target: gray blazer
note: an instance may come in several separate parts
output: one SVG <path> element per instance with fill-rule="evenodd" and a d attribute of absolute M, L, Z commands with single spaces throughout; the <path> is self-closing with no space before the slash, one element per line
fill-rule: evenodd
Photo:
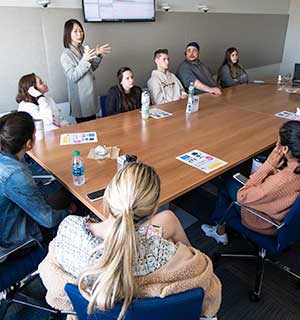
<path fill-rule="evenodd" d="M 103 57 L 97 57 L 93 59 L 91 63 L 82 58 L 84 51 L 83 47 L 80 48 L 80 53 L 71 47 L 72 48 L 65 48 L 61 56 L 61 63 L 67 79 L 67 85 L 70 104 L 70 115 L 77 118 L 94 116 L 99 110 L 99 104 L 97 99 L 96 90 L 95 77 L 93 71 L 97 69 Z"/>

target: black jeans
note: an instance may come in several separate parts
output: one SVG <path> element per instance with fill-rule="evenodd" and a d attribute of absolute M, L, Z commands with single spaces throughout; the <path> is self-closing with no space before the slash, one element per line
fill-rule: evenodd
<path fill-rule="evenodd" d="M 241 208 L 237 207 L 232 208 L 232 210 L 228 211 L 227 210 L 232 202 L 237 200 L 237 195 L 238 191 L 242 186 L 239 182 L 232 178 L 231 178 L 224 180 L 224 187 L 219 189 L 217 196 L 216 205 L 215 209 L 212 215 L 212 220 L 219 225 L 221 225 L 225 223 L 228 217 L 232 214 L 238 214 L 240 213 L 240 209 Z"/>
<path fill-rule="evenodd" d="M 94 116 L 87 117 L 75 118 L 76 122 L 79 123 L 85 122 L 89 121 L 94 120 L 96 119 L 96 115 L 92 115 Z"/>

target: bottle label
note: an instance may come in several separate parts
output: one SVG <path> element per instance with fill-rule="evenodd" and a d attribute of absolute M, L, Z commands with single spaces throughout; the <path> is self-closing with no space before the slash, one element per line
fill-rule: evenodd
<path fill-rule="evenodd" d="M 72 166 L 72 172 L 73 176 L 83 176 L 84 174 L 84 167 L 82 166 Z"/>
<path fill-rule="evenodd" d="M 147 119 L 149 118 L 150 110 L 149 105 L 142 105 L 141 111 L 142 117 L 143 119 Z"/>

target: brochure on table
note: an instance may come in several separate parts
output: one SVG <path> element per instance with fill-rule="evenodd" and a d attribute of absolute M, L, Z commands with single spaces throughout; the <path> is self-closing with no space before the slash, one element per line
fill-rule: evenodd
<path fill-rule="evenodd" d="M 300 88 L 296 87 L 281 86 L 276 90 L 280 91 L 284 91 L 288 93 L 297 94 L 299 94 L 300 92 Z"/>
<path fill-rule="evenodd" d="M 98 141 L 96 132 L 83 132 L 79 133 L 70 133 L 62 134 L 60 137 L 60 145 L 80 144 L 87 143 L 93 143 Z"/>
<path fill-rule="evenodd" d="M 150 111 L 150 117 L 154 118 L 155 119 L 159 119 L 167 117 L 174 115 L 173 114 L 158 108 L 151 108 Z"/>
<path fill-rule="evenodd" d="M 297 114 L 292 112 L 286 111 L 282 111 L 280 112 L 275 114 L 275 116 L 282 118 L 284 118 L 290 120 L 296 120 L 300 121 L 300 116 Z"/>
<path fill-rule="evenodd" d="M 188 152 L 177 157 L 175 158 L 202 171 L 206 173 L 209 173 L 227 164 L 228 163 L 215 157 L 205 153 L 199 150 L 193 150 L 189 152 Z"/>

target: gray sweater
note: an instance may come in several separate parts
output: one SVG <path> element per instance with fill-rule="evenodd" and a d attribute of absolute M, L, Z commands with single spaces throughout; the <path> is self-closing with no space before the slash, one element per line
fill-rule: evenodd
<path fill-rule="evenodd" d="M 99 110 L 99 104 L 97 99 L 96 90 L 95 77 L 93 72 L 97 69 L 103 57 L 97 57 L 93 59 L 91 63 L 88 61 L 82 58 L 84 52 L 84 48 L 80 46 L 80 54 L 76 49 L 72 48 L 65 48 L 61 56 L 61 63 L 67 79 L 67 85 L 70 104 L 70 115 L 77 118 L 94 116 Z"/>
<path fill-rule="evenodd" d="M 248 83 L 248 76 L 245 70 L 241 67 L 239 65 L 235 67 L 236 69 L 236 79 L 233 79 L 230 70 L 229 66 L 225 63 L 220 69 L 218 73 L 218 81 L 219 81 L 222 88 L 230 87 L 240 85 L 238 84 Z"/>
<path fill-rule="evenodd" d="M 180 65 L 178 69 L 177 75 L 179 79 L 183 85 L 187 92 L 190 82 L 194 82 L 193 83 L 197 80 L 210 87 L 215 87 L 217 86 L 216 82 L 213 77 L 211 72 L 207 66 L 202 62 L 198 60 L 199 61 L 191 62 L 184 60 Z M 204 91 L 196 89 L 194 90 L 195 94 L 199 94 L 204 93 Z"/>

